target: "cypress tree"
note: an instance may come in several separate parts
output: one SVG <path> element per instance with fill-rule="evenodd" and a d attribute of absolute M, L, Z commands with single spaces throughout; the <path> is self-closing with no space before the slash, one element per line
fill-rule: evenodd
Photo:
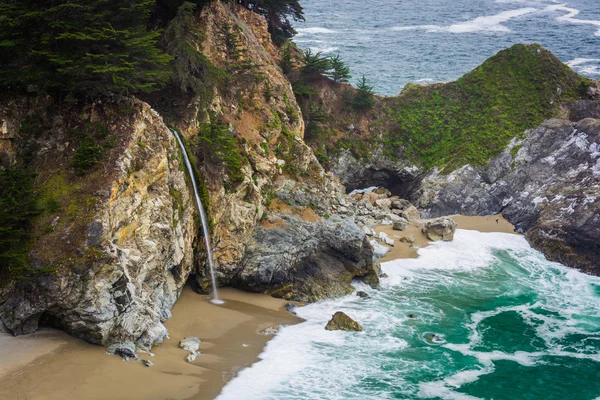
<path fill-rule="evenodd" d="M 344 82 L 348 82 L 351 77 L 350 72 L 350 68 L 346 66 L 344 62 L 338 54 L 330 59 L 330 63 L 331 71 L 329 71 L 327 75 L 336 83 Z"/>
<path fill-rule="evenodd" d="M 0 86 L 35 87 L 46 92 L 58 91 L 69 94 L 94 94 L 110 92 L 146 92 L 154 90 L 168 79 L 170 72 L 166 67 L 171 58 L 156 46 L 161 33 L 147 29 L 150 13 L 155 4 L 155 0 L 131 0 L 127 2 L 120 0 L 25 0 L 18 2 L 0 0 L 0 11 L 3 28 L 0 34 L 0 45 L 4 51 L 0 59 Z"/>
<path fill-rule="evenodd" d="M 368 109 L 372 108 L 375 103 L 373 87 L 369 85 L 364 75 L 363 75 L 361 80 L 357 84 L 357 92 L 352 104 L 354 108 L 361 109 Z"/>

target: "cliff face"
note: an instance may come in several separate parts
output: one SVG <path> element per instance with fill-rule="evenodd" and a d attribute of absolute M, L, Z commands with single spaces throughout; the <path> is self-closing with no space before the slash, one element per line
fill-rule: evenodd
<path fill-rule="evenodd" d="M 553 260 L 589 273 L 600 274 L 600 245 L 598 241 L 600 230 L 600 171 L 599 167 L 600 147 L 600 101 L 589 100 L 569 104 L 569 115 L 573 120 L 556 118 L 547 121 L 535 129 L 527 131 L 523 137 L 515 140 L 498 156 L 491 160 L 487 168 L 464 167 L 447 175 L 432 172 L 423 178 L 418 189 L 412 193 L 414 202 L 430 216 L 446 215 L 456 213 L 479 215 L 501 213 L 514 224 L 521 233 L 525 233 L 529 241 Z"/>
<path fill-rule="evenodd" d="M 24 96 L 0 103 L 2 157 L 6 166 L 24 165 L 36 175 L 34 189 L 42 210 L 32 226 L 31 264 L 24 275 L 0 283 L 0 326 L 15 334 L 33 333 L 40 324 L 51 324 L 87 341 L 107 346 L 112 351 L 132 358 L 136 349 L 149 349 L 167 334 L 163 325 L 189 276 L 194 276 L 194 289 L 204 293 L 212 291 L 202 243 L 199 239 L 199 221 L 178 146 L 168 126 L 176 126 L 183 135 L 197 173 L 211 221 L 211 234 L 220 285 L 230 285 L 292 299 L 309 301 L 350 292 L 353 277 L 365 277 L 375 285 L 378 269 L 364 232 L 350 220 L 335 217 L 337 207 L 346 198 L 344 187 L 331 175 L 325 172 L 304 140 L 304 121 L 289 82 L 278 67 L 278 50 L 272 45 L 264 19 L 242 8 L 214 3 L 204 8 L 197 21 L 206 38 L 198 45 L 219 72 L 220 79 L 209 96 L 179 96 L 167 104 L 168 91 L 151 98 L 164 113 L 165 119 L 144 102 L 135 99 L 113 98 L 82 105 L 56 105 L 48 98 Z M 235 144 L 231 154 L 241 165 L 235 175 L 212 161 L 208 142 L 201 140 L 199 132 L 215 126 L 218 121 Z M 291 207 L 277 199 L 291 197 L 304 199 Z M 277 248 L 276 258 L 266 253 Z"/>
<path fill-rule="evenodd" d="M 0 319 L 12 333 L 21 334 L 34 332 L 40 322 L 55 325 L 74 335 L 93 343 L 119 347 L 125 343 L 132 352 L 133 342 L 146 349 L 161 341 L 167 332 L 162 323 L 167 319 L 187 276 L 194 267 L 192 256 L 196 230 L 193 219 L 193 206 L 189 194 L 177 144 L 159 115 L 146 104 L 138 101 L 120 101 L 113 104 L 95 104 L 81 108 L 69 107 L 58 113 L 46 114 L 44 110 L 55 110 L 50 100 L 37 98 L 4 103 L 1 113 L 10 126 L 21 128 L 15 130 L 16 148 L 34 153 L 31 168 L 37 173 L 36 184 L 41 204 L 51 204 L 35 222 L 35 240 L 31 250 L 31 274 L 27 277 L 12 281 L 0 291 Z M 73 159 L 80 148 L 82 134 L 101 137 L 107 146 L 98 165 L 82 176 L 73 172 Z M 29 126 L 33 120 L 40 122 L 31 133 Z"/>

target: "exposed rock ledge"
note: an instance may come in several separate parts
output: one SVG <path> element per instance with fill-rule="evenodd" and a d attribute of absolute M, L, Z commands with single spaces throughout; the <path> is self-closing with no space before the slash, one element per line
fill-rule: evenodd
<path fill-rule="evenodd" d="M 418 189 L 412 193 L 412 199 L 423 211 L 424 215 L 431 217 L 454 214 L 477 215 L 490 215 L 500 212 L 523 233 L 534 247 L 545 253 L 548 258 L 589 273 L 600 275 L 600 101 L 580 101 L 569 105 L 569 115 L 576 120 L 560 119 L 548 120 L 536 129 L 526 132 L 522 140 L 513 140 L 503 153 L 491 160 L 486 170 L 466 166 L 445 176 L 434 171 L 423 178 Z"/>

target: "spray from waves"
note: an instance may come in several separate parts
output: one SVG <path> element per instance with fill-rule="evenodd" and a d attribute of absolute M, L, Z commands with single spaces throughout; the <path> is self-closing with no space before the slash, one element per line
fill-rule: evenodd
<path fill-rule="evenodd" d="M 537 8 L 528 7 L 519 9 L 506 11 L 490 16 L 484 16 L 476 18 L 472 20 L 458 23 L 447 26 L 428 25 L 406 26 L 400 26 L 394 27 L 391 29 L 395 31 L 418 30 L 424 30 L 430 32 L 470 33 L 479 32 L 510 32 L 510 29 L 503 24 L 511 20 L 537 11 Z"/>
<path fill-rule="evenodd" d="M 581 367 L 593 371 L 600 363 L 600 299 L 595 285 L 600 286 L 600 278 L 591 277 L 558 264 L 549 262 L 520 236 L 457 230 L 454 242 L 439 242 L 419 251 L 419 259 L 391 261 L 381 266 L 388 278 L 383 278 L 380 291 L 358 283 L 356 288 L 367 292 L 372 299 L 362 300 L 354 295 L 323 301 L 300 308 L 298 314 L 307 322 L 285 328 L 268 344 L 258 363 L 243 371 L 225 387 L 218 399 L 315 400 L 425 398 L 462 399 L 492 398 L 504 390 L 503 381 L 506 374 L 519 379 L 521 368 L 550 374 L 543 383 L 551 391 L 559 389 L 562 374 L 577 374 L 578 362 L 589 363 Z M 327 321 L 335 311 L 343 311 L 363 325 L 364 333 L 327 332 L 323 329 Z M 600 392 L 600 386 L 588 381 L 594 395 L 574 393 L 572 398 L 595 398 Z M 469 389 L 483 380 L 487 395 L 471 393 Z M 544 369 L 547 365 L 561 363 L 566 366 L 553 375 Z M 533 399 L 536 393 L 517 392 L 516 398 Z M 498 363 L 508 363 L 513 372 L 498 371 Z M 488 383 L 497 375 L 498 386 Z M 525 381 L 526 387 L 535 384 Z M 574 390 L 583 390 L 579 384 Z"/>
<path fill-rule="evenodd" d="M 556 18 L 557 21 L 570 22 L 568 23 L 579 24 L 592 25 L 598 27 L 598 29 L 594 36 L 600 36 L 600 21 L 594 20 L 587 20 L 574 18 L 580 14 L 580 10 L 568 7 L 567 8 L 567 4 L 559 4 L 555 5 L 546 7 L 545 11 L 563 11 L 567 13 L 567 14 L 560 17 Z"/>

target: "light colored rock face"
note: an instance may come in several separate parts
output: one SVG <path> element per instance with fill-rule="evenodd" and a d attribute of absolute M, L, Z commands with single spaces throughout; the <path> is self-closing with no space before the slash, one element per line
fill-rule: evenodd
<path fill-rule="evenodd" d="M 449 241 L 453 240 L 455 232 L 458 226 L 454 221 L 447 217 L 444 217 L 432 220 L 431 220 L 424 223 L 422 229 L 423 234 L 431 241 L 439 241 L 437 240 Z"/>
<path fill-rule="evenodd" d="M 85 208 L 80 202 L 95 201 L 95 207 L 89 223 L 87 217 L 75 218 L 71 224 L 53 224 L 56 234 L 70 244 L 65 253 L 53 256 L 55 272 L 27 282 L 17 282 L 0 297 L 0 318 L 13 333 L 30 333 L 36 330 L 40 317 L 44 312 L 58 322 L 65 331 L 90 342 L 107 346 L 110 350 L 132 358 L 136 348 L 148 348 L 162 341 L 168 330 L 163 326 L 193 266 L 193 243 L 197 234 L 192 216 L 195 211 L 186 182 L 185 174 L 180 168 L 180 153 L 175 141 L 160 116 L 146 104 L 138 101 L 129 106 L 132 110 L 125 119 L 114 114 L 115 107 L 98 105 L 86 117 L 103 123 L 118 140 L 105 165 L 98 167 L 95 174 L 102 174 L 103 187 L 95 187 L 95 196 L 72 200 L 74 209 Z M 51 154 L 62 151 L 55 142 L 48 141 L 45 151 Z M 43 249 L 44 239 L 34 245 L 34 256 Z M 57 247 L 64 243 L 49 243 Z"/>
<path fill-rule="evenodd" d="M 326 326 L 325 329 L 331 331 L 340 330 L 345 331 L 349 331 L 360 332 L 363 330 L 359 323 L 355 321 L 343 312 L 336 312 Z"/>
<path fill-rule="evenodd" d="M 569 113 L 573 120 L 553 119 L 545 122 L 537 129 L 526 132 L 524 139 L 512 142 L 503 153 L 491 160 L 487 169 L 479 169 L 467 166 L 445 176 L 433 171 L 424 178 L 418 190 L 413 193 L 413 202 L 422 209 L 427 217 L 456 214 L 477 215 L 488 215 L 501 212 L 521 233 L 525 233 L 530 242 L 552 259 L 587 272 L 600 274 L 600 172 L 600 101 L 579 101 L 569 106 Z"/>

